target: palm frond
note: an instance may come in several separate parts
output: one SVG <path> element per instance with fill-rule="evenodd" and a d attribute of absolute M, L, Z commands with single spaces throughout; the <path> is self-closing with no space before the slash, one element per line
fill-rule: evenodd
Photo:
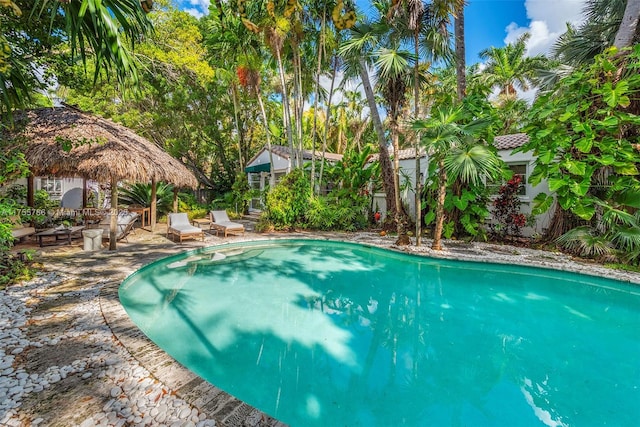
<path fill-rule="evenodd" d="M 571 252 L 583 257 L 594 258 L 611 255 L 615 252 L 609 240 L 603 236 L 595 233 L 593 229 L 587 226 L 574 228 L 556 239 L 556 243 L 567 251 Z"/>
<path fill-rule="evenodd" d="M 72 54 L 79 56 L 86 66 L 88 54 L 95 55 L 97 67 L 94 77 L 96 80 L 102 68 L 115 72 L 119 80 L 123 82 L 128 78 L 137 83 L 137 69 L 134 57 L 131 51 L 136 43 L 152 31 L 152 25 L 141 5 L 139 0 L 80 0 L 60 4 L 66 23 L 66 30 L 69 38 Z M 38 0 L 38 4 L 43 10 L 48 2 L 53 0 Z M 52 8 L 52 17 L 59 12 L 57 8 Z"/>
<path fill-rule="evenodd" d="M 459 179 L 463 182 L 477 185 L 487 179 L 497 177 L 502 171 L 502 162 L 498 156 L 486 146 L 476 143 L 466 144 L 452 148 L 446 156 L 444 162 L 449 177 L 454 180 Z"/>
<path fill-rule="evenodd" d="M 377 58 L 375 64 L 378 69 L 378 76 L 380 80 L 387 80 L 407 73 L 409 69 L 409 64 L 413 59 L 413 54 L 409 51 L 397 49 L 390 49 L 385 47 L 377 50 L 374 55 Z"/>

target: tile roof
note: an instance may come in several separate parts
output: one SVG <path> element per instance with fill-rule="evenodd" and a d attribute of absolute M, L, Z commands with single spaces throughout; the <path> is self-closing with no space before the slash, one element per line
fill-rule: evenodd
<path fill-rule="evenodd" d="M 515 133 L 517 134 L 512 134 L 497 136 L 494 139 L 494 143 L 495 147 L 499 150 L 505 150 L 514 149 L 519 147 L 523 145 L 529 141 L 528 135 L 524 133 Z"/>
<path fill-rule="evenodd" d="M 276 145 L 271 145 L 271 152 L 274 154 L 286 159 L 290 158 L 290 151 L 288 146 Z M 325 159 L 336 162 L 342 160 L 343 156 L 342 154 L 329 153 L 325 153 Z M 303 150 L 303 160 L 312 160 L 312 151 L 308 150 Z M 264 151 L 268 151 L 266 146 L 261 150 L 252 158 L 246 164 L 249 165 Z M 322 158 L 321 151 L 317 150 L 315 154 L 316 159 Z"/>
<path fill-rule="evenodd" d="M 408 149 L 402 149 L 398 151 L 399 157 L 398 155 L 399 160 L 415 159 L 415 148 L 410 148 Z M 377 153 L 371 155 L 368 160 L 368 162 L 379 161 L 379 154 Z M 421 157 L 425 156 L 425 152 L 423 148 L 419 149 L 419 153 Z M 391 149 L 388 154 L 393 158 L 393 152 Z"/>

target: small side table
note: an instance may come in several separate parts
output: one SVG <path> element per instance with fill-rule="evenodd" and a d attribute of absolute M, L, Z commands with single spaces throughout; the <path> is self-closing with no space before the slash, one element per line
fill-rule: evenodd
<path fill-rule="evenodd" d="M 143 228 L 147 225 L 151 225 L 150 222 L 150 214 L 151 208 L 149 207 L 133 206 L 134 207 L 129 207 L 126 209 L 130 212 L 136 213 L 140 215 L 141 227 L 142 228 Z M 146 219 L 146 223 L 145 225 L 145 218 Z"/>
<path fill-rule="evenodd" d="M 193 225 L 200 228 L 205 228 L 202 226 L 207 226 L 212 222 L 207 218 L 196 218 L 198 219 L 193 219 L 192 222 Z"/>

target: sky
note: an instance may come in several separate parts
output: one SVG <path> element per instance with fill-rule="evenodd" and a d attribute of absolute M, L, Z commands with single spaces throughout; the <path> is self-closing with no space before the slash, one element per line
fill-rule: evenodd
<path fill-rule="evenodd" d="M 543 53 L 548 53 L 558 36 L 566 30 L 566 21 L 577 25 L 582 21 L 581 12 L 587 0 L 469 0 L 465 12 L 465 35 L 467 54 L 467 63 L 471 64 L 481 61 L 477 53 L 491 46 L 500 47 L 514 41 L 525 32 L 529 32 L 531 37 L 527 45 L 527 54 L 532 55 Z M 180 8 L 198 17 L 208 12 L 209 0 L 176 0 Z M 368 4 L 367 0 L 356 0 L 359 6 Z"/>

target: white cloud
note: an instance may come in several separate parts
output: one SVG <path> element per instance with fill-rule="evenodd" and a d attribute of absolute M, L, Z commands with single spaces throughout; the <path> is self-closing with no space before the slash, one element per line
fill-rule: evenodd
<path fill-rule="evenodd" d="M 531 36 L 527 43 L 527 54 L 531 56 L 539 54 L 547 54 L 559 36 L 566 31 L 566 23 L 568 22 L 574 25 L 580 24 L 584 20 L 582 13 L 586 0 L 525 0 L 525 6 L 530 22 L 528 26 L 522 27 L 513 22 L 505 28 L 507 35 L 504 40 L 505 44 L 512 43 L 525 32 L 529 32 Z"/>
<path fill-rule="evenodd" d="M 210 0 L 184 0 L 182 10 L 186 12 L 199 19 L 200 18 L 208 13 L 210 4 Z M 187 5 L 192 6 L 187 8 Z"/>
<path fill-rule="evenodd" d="M 210 0 L 188 0 L 188 3 L 195 7 L 196 7 L 201 10 L 205 12 L 203 13 L 208 13 L 208 11 L 210 4 Z"/>
<path fill-rule="evenodd" d="M 184 8 L 183 11 L 184 11 L 199 19 L 200 18 L 205 15 L 201 12 L 201 11 L 195 8 Z"/>

